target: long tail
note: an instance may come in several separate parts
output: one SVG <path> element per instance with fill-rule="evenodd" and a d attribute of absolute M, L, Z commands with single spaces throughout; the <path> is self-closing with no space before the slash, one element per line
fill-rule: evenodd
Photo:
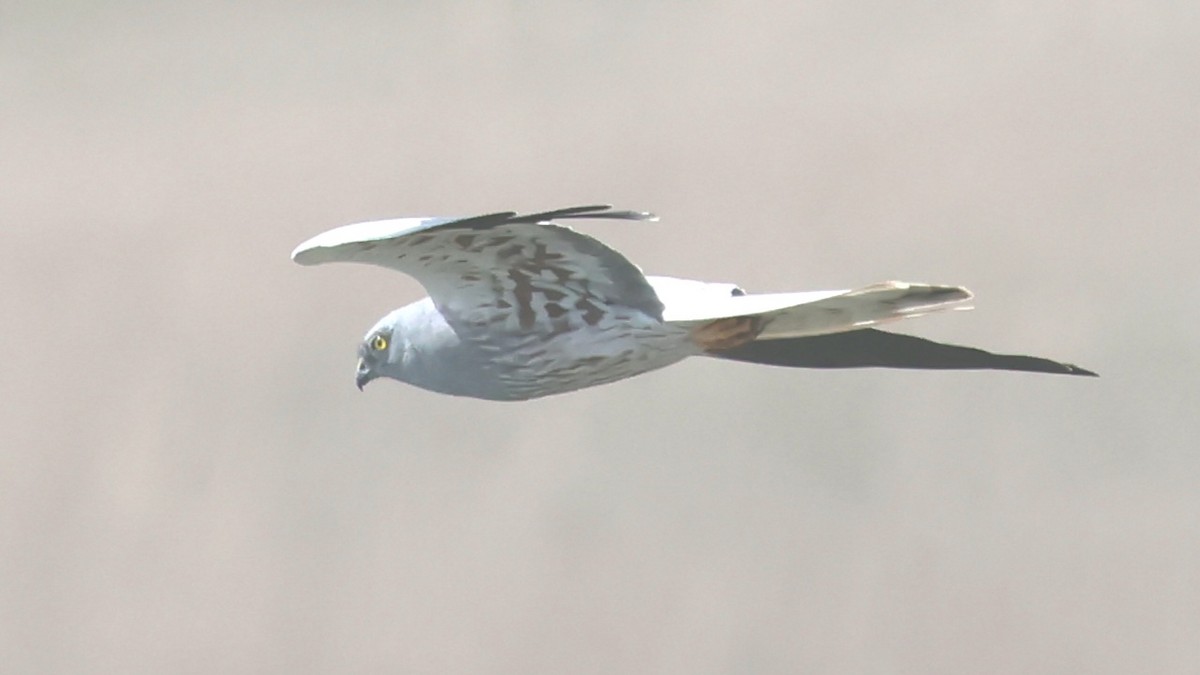
<path fill-rule="evenodd" d="M 1031 356 L 996 354 L 974 348 L 940 343 L 917 337 L 865 328 L 846 332 L 802 337 L 755 340 L 733 348 L 707 352 L 709 356 L 733 360 L 789 367 L 834 368 L 876 367 L 922 369 L 988 369 L 1090 376 L 1099 376 L 1095 372 L 1073 365 Z"/>

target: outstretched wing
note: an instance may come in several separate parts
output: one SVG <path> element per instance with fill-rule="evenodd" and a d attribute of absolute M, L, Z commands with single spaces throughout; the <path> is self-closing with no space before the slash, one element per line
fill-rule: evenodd
<path fill-rule="evenodd" d="M 1096 376 L 1095 372 L 1070 364 L 1033 356 L 998 354 L 975 348 L 940 343 L 922 338 L 867 328 L 848 332 L 781 339 L 753 341 L 731 349 L 708 354 L 720 358 L 783 366 L 814 368 L 846 368 L 875 367 L 921 369 L 989 369 Z"/>
<path fill-rule="evenodd" d="M 748 294 L 733 284 L 718 284 L 660 277 L 649 277 L 666 304 L 666 322 L 689 328 L 706 356 L 771 365 L 812 368 L 844 368 L 877 367 L 923 369 L 992 369 L 1096 376 L 1094 372 L 1074 365 L 1032 356 L 997 354 L 974 348 L 940 343 L 926 339 L 866 327 L 947 310 L 970 309 L 962 304 L 973 296 L 962 287 L 890 282 L 876 284 L 854 291 L 823 291 L 803 293 Z"/>
<path fill-rule="evenodd" d="M 595 239 L 550 221 L 580 218 L 654 220 L 652 213 L 612 210 L 608 205 L 574 207 L 523 215 L 509 211 L 464 218 L 412 218 L 366 222 L 332 229 L 303 243 L 292 254 L 293 260 L 306 266 L 331 262 L 356 262 L 376 265 L 410 274 L 424 286 L 439 309 L 451 320 L 535 333 L 559 333 L 581 324 L 596 325 L 615 308 L 633 309 L 661 321 L 664 307 L 640 270 L 624 256 Z"/>
<path fill-rule="evenodd" d="M 651 281 L 666 304 L 664 315 L 667 322 L 687 329 L 700 329 L 714 322 L 737 317 L 753 318 L 755 337 L 773 339 L 843 332 L 943 311 L 970 308 L 961 304 L 973 296 L 963 287 L 889 281 L 851 290 L 748 294 L 730 284 L 716 284 L 651 276 Z"/>

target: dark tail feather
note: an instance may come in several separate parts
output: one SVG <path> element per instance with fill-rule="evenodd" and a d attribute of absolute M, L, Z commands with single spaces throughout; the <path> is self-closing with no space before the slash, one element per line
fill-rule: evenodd
<path fill-rule="evenodd" d="M 872 329 L 862 329 L 848 332 L 805 337 L 754 341 L 738 347 L 709 354 L 720 358 L 790 367 L 831 368 L 880 367 L 922 369 L 989 369 L 1094 376 L 1098 374 L 1074 365 L 1029 356 L 994 354 L 980 349 L 939 343 L 922 338 Z"/>

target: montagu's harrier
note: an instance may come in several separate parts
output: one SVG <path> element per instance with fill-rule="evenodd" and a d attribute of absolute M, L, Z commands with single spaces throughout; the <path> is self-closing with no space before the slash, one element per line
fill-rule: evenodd
<path fill-rule="evenodd" d="M 434 392 L 496 400 L 524 400 L 621 380 L 697 355 L 783 366 L 823 368 L 878 367 L 933 369 L 994 369 L 1095 376 L 1084 368 L 1035 357 L 999 354 L 876 330 L 873 326 L 962 306 L 972 295 L 962 287 L 888 281 L 852 290 L 751 294 L 732 284 L 648 276 L 621 254 L 593 238 L 554 222 L 582 218 L 654 220 L 650 213 L 614 210 L 601 204 L 522 215 L 506 211 L 467 218 L 410 218 L 357 223 L 328 231 L 301 244 L 291 255 L 297 263 L 356 262 L 388 267 L 416 277 L 430 296 L 391 312 L 370 329 L 358 351 L 357 386 L 387 376 Z"/>

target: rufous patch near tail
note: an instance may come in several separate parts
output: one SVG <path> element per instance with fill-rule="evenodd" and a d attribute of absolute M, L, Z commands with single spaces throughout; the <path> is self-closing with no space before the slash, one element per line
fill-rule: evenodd
<path fill-rule="evenodd" d="M 754 340 L 761 331 L 761 321 L 758 317 L 750 316 L 742 316 L 720 319 L 695 327 L 691 332 L 691 339 L 705 351 L 712 352 L 735 348 Z"/>

